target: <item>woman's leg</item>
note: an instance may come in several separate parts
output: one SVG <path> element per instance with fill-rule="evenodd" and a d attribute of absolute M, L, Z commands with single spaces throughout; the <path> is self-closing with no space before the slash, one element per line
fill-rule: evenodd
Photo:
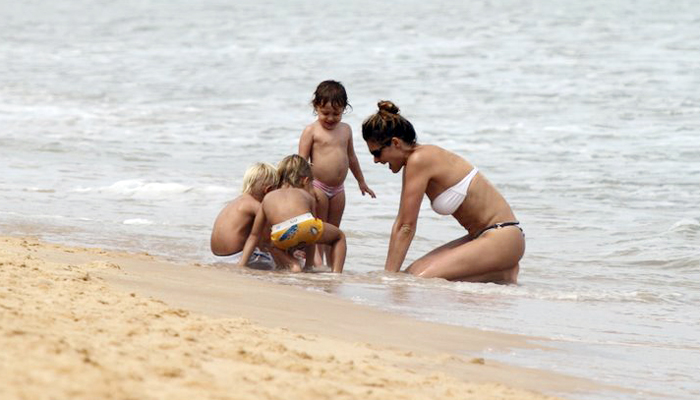
<path fill-rule="evenodd" d="M 423 277 L 438 277 L 450 280 L 455 280 L 481 282 L 516 283 L 519 266 L 519 261 L 524 253 L 525 243 L 523 235 L 520 229 L 511 226 L 492 230 L 473 240 L 464 237 L 448 243 L 432 251 L 414 262 L 406 271 L 412 274 Z"/>

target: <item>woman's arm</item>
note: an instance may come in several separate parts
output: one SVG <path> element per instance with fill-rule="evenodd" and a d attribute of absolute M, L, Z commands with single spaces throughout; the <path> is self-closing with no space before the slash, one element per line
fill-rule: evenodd
<path fill-rule="evenodd" d="M 416 159 L 407 161 L 404 170 L 401 197 L 399 211 L 392 229 L 387 258 L 385 264 L 385 270 L 392 272 L 399 272 L 416 231 L 417 221 L 421 204 L 429 179 L 429 169 L 421 165 L 422 157 L 415 153 L 409 158 L 413 157 Z"/>

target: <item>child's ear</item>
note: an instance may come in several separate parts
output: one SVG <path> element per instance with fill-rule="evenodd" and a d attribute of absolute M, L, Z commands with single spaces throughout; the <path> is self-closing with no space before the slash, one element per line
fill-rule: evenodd
<path fill-rule="evenodd" d="M 304 186 L 309 189 L 310 189 L 313 187 L 312 183 L 312 179 L 309 177 L 305 177 L 303 178 Z"/>

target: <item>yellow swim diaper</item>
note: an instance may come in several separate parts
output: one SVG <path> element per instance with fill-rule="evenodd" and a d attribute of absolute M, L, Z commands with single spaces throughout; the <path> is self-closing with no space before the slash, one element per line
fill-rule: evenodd
<path fill-rule="evenodd" d="M 316 243 L 321 237 L 323 233 L 323 223 L 321 219 L 314 218 L 311 213 L 306 213 L 286 221 L 279 224 L 275 224 L 272 228 L 271 237 L 272 244 L 279 249 L 286 250 Z"/>

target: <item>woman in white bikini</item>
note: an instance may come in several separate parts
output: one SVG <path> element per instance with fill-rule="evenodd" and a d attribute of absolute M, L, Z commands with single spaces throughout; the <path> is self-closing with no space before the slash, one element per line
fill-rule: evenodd
<path fill-rule="evenodd" d="M 468 234 L 439 247 L 418 259 L 407 268 L 406 272 L 423 277 L 438 277 L 450 280 L 480 282 L 517 283 L 519 264 L 525 249 L 524 235 L 515 216 L 508 203 L 489 181 L 471 164 L 456 154 L 434 145 L 417 144 L 415 131 L 411 123 L 399 114 L 399 108 L 389 101 L 380 101 L 378 105 L 379 110 L 364 121 L 362 127 L 363 137 L 376 163 L 388 164 L 393 174 L 403 170 L 402 189 L 399 211 L 392 229 L 385 269 L 392 272 L 400 271 L 416 229 L 419 210 L 424 194 L 431 200 L 433 210 L 442 215 L 451 215 L 467 230 Z"/>

